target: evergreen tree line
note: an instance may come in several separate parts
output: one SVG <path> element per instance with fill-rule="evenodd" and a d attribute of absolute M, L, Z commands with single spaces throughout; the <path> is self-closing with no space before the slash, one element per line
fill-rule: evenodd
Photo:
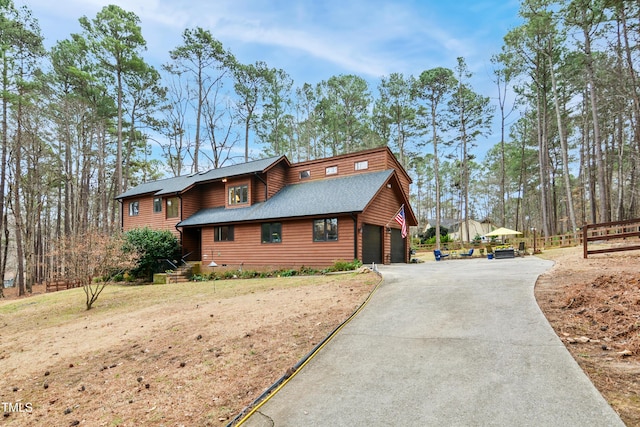
<path fill-rule="evenodd" d="M 146 43 L 138 16 L 115 5 L 105 6 L 94 18 L 80 17 L 81 31 L 45 50 L 38 22 L 27 8 L 15 8 L 11 0 L 0 0 L 0 40 L 2 80 L 2 125 L 0 223 L 0 275 L 4 276 L 10 256 L 15 260 L 16 279 L 20 290 L 64 270 L 64 264 L 49 257 L 63 236 L 81 235 L 89 231 L 116 232 L 120 222 L 120 207 L 114 196 L 137 184 L 167 175 L 179 175 L 246 161 L 256 157 L 284 154 L 294 162 L 388 145 L 413 177 L 412 204 L 423 227 L 429 217 L 439 227 L 442 218 L 483 219 L 524 230 L 537 226 L 546 235 L 573 231 L 584 223 L 637 216 L 637 170 L 640 141 L 637 121 L 640 108 L 635 69 L 640 8 L 636 2 L 610 1 L 523 1 L 520 14 L 524 23 L 506 34 L 503 50 L 492 57 L 498 108 L 471 87 L 471 73 L 462 57 L 453 69 L 434 67 L 412 77 L 397 73 L 382 77 L 375 88 L 357 75 L 336 75 L 316 84 L 305 83 L 296 88 L 288 73 L 260 61 L 243 65 L 205 28 L 184 29 L 181 44 L 168 51 L 168 60 L 158 69 L 144 61 Z M 483 162 L 476 160 L 477 144 L 489 135 L 496 117 L 501 134 Z"/>

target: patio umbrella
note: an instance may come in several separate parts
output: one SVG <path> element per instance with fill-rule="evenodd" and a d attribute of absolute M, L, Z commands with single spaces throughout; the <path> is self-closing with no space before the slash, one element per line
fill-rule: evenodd
<path fill-rule="evenodd" d="M 518 231 L 509 229 L 502 227 L 484 235 L 484 237 L 506 236 L 513 235 L 521 235 L 522 233 Z"/>

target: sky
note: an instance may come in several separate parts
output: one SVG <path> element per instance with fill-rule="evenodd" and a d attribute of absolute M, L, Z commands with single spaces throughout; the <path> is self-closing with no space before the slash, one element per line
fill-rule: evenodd
<path fill-rule="evenodd" d="M 199 27 L 206 29 L 243 63 L 266 62 L 269 67 L 283 69 L 294 79 L 294 88 L 305 83 L 315 84 L 336 75 L 353 74 L 366 78 L 374 95 L 380 78 L 395 72 L 417 76 L 423 71 L 435 67 L 455 68 L 457 57 L 463 57 L 474 76 L 471 81 L 474 91 L 497 99 L 497 88 L 493 82 L 491 56 L 501 51 L 504 34 L 521 23 L 518 14 L 519 2 L 512 0 L 457 0 L 188 0 L 13 0 L 16 7 L 27 6 L 39 22 L 47 48 L 81 30 L 78 21 L 83 15 L 91 19 L 107 4 L 115 4 L 139 17 L 143 35 L 147 42 L 146 61 L 157 67 L 169 61 L 168 52 L 181 44 L 183 29 Z M 495 133 L 491 140 L 500 139 Z"/>

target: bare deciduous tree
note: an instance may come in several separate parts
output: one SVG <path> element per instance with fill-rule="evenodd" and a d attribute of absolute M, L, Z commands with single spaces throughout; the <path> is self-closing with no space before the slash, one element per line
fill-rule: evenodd
<path fill-rule="evenodd" d="M 134 268 L 139 257 L 138 253 L 128 249 L 122 234 L 113 235 L 93 230 L 80 234 L 72 235 L 62 238 L 59 243 L 59 249 L 56 254 L 59 261 L 64 263 L 62 280 L 77 282 L 82 286 L 86 297 L 86 309 L 90 310 L 107 284 L 111 283 L 114 276 Z"/>

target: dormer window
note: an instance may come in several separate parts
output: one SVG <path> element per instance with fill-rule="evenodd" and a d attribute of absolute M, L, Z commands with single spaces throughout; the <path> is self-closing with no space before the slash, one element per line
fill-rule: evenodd
<path fill-rule="evenodd" d="M 334 175 L 338 173 L 338 167 L 336 166 L 325 167 L 325 174 L 328 175 Z"/>
<path fill-rule="evenodd" d="M 310 170 L 303 170 L 305 171 L 301 171 L 299 175 L 300 177 L 300 179 L 305 179 L 309 178 L 311 174 Z"/>
<path fill-rule="evenodd" d="M 248 203 L 248 187 L 247 183 L 242 185 L 232 186 L 228 187 L 228 204 L 231 205 L 245 204 Z"/>

